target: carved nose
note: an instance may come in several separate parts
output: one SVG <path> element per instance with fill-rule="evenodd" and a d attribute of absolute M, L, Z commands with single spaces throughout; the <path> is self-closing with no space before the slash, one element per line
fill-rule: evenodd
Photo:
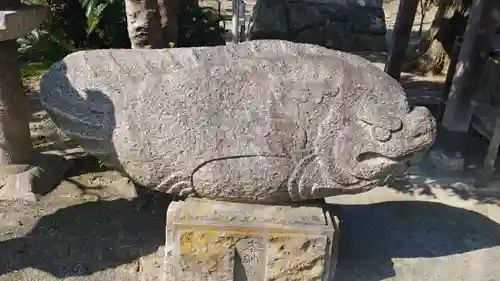
<path fill-rule="evenodd" d="M 411 139 L 415 139 L 423 137 L 434 137 L 436 130 L 436 123 L 435 119 L 432 115 L 430 110 L 425 107 L 417 106 L 410 112 L 405 121 L 405 125 L 408 135 Z"/>

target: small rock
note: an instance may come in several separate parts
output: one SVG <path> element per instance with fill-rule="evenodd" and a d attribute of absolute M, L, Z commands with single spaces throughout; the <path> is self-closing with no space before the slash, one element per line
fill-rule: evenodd
<path fill-rule="evenodd" d="M 252 40 L 259 39 L 285 39 L 291 41 L 321 45 L 326 47 L 348 51 L 388 51 L 385 36 L 387 30 L 386 26 L 382 0 L 360 1 L 341 1 L 335 0 L 323 1 L 263 0 L 258 1 L 254 9 L 249 35 Z"/>
<path fill-rule="evenodd" d="M 135 185 L 133 183 L 130 179 L 124 177 L 116 180 L 111 183 L 110 183 L 109 187 L 115 190 L 118 194 L 120 196 L 126 199 L 133 199 L 138 197 L 138 196 Z"/>
<path fill-rule="evenodd" d="M 80 264 L 76 264 L 74 268 L 73 269 L 73 273 L 78 276 L 86 275 L 88 272 L 88 270 L 84 265 Z"/>
<path fill-rule="evenodd" d="M 451 155 L 446 153 L 440 149 L 432 149 L 429 154 L 433 164 L 439 168 L 443 170 L 450 171 L 462 171 L 465 165 L 465 161 L 463 157 L 459 152 L 455 152 L 455 153 Z"/>
<path fill-rule="evenodd" d="M 13 175 L 8 176 L 6 180 L 5 184 L 0 190 L 0 200 L 22 200 L 30 202 L 34 202 L 38 201 L 39 197 L 31 191 L 33 184 L 34 176 L 31 171 L 25 171 L 25 172 Z"/>

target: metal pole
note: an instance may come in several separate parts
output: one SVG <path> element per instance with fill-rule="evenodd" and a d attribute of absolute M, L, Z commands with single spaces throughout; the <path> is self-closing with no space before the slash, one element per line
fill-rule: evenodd
<path fill-rule="evenodd" d="M 240 0 L 232 0 L 232 42 L 234 43 L 238 43 L 239 41 L 239 12 Z"/>

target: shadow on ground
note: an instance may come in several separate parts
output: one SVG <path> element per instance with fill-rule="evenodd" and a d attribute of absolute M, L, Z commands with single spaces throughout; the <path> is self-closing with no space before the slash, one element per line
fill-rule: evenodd
<path fill-rule="evenodd" d="M 54 213 L 43 216 L 29 233 L 23 236 L 0 242 L 0 275 L 30 267 L 42 270 L 60 278 L 71 276 L 83 276 L 132 262 L 143 256 L 156 252 L 159 246 L 164 245 L 166 213 L 170 198 L 157 196 L 143 196 L 130 201 L 123 199 L 83 203 L 58 210 Z"/>
<path fill-rule="evenodd" d="M 0 242 L 0 275 L 30 267 L 42 270 L 60 278 L 71 276 L 83 276 L 129 263 L 157 251 L 158 247 L 164 244 L 166 210 L 170 201 L 165 198 L 144 198 L 131 200 L 120 200 L 85 203 L 60 210 L 42 217 L 30 232 L 23 236 Z M 392 259 L 397 258 L 428 258 L 452 255 L 500 245 L 500 225 L 478 213 L 437 203 L 418 201 L 394 201 L 367 205 L 329 205 L 332 212 L 338 215 L 341 220 L 340 256 L 334 280 L 361 280 L 374 281 L 395 276 Z"/>
<path fill-rule="evenodd" d="M 498 187 L 500 183 L 500 161 L 495 162 L 495 171 L 488 187 L 484 188 L 480 188 L 476 187 L 475 182 L 482 171 L 484 166 L 484 160 L 489 142 L 478 133 L 471 130 L 467 137 L 467 144 L 462 151 L 465 169 L 458 171 L 450 171 L 444 170 L 436 166 L 428 153 L 418 166 L 410 169 L 405 179 L 388 183 L 388 187 L 405 194 L 414 195 L 416 194 L 428 196 L 437 199 L 436 191 L 439 190 L 454 194 L 464 200 L 475 200 L 481 203 L 494 204 L 500 205 L 500 190 Z M 432 150 L 433 149 L 447 145 L 440 137 L 439 133 Z"/>
<path fill-rule="evenodd" d="M 431 258 L 463 253 L 500 245 L 500 225 L 479 213 L 438 203 L 419 201 L 394 201 L 367 205 L 330 205 L 331 211 L 339 216 L 341 220 L 340 226 L 341 232 L 340 239 L 339 260 L 333 281 L 356 280 L 376 281 L 395 276 L 392 259 L 397 258 Z"/>

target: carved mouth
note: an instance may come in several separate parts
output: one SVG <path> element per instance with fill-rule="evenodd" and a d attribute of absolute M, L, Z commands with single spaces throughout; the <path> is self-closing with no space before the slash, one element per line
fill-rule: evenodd
<path fill-rule="evenodd" d="M 394 158 L 388 157 L 382 154 L 374 152 L 366 152 L 359 154 L 356 158 L 357 161 L 364 164 L 364 165 L 373 166 L 378 166 L 381 164 L 385 164 L 389 165 L 398 163 L 402 160 L 404 160 L 404 157 L 398 157 Z"/>
<path fill-rule="evenodd" d="M 404 162 L 408 162 L 415 155 L 426 151 L 428 149 L 416 149 L 414 150 L 409 150 L 400 156 L 395 157 L 391 157 L 375 152 L 364 152 L 358 155 L 356 158 L 357 161 L 366 165 L 374 164 L 375 165 L 382 163 L 391 164 L 396 164 Z"/>
<path fill-rule="evenodd" d="M 373 152 L 367 152 L 359 154 L 356 158 L 358 162 L 357 168 L 366 172 L 372 171 L 365 175 L 361 177 L 362 179 L 372 181 L 370 180 L 375 180 L 379 185 L 383 185 L 391 177 L 402 177 L 407 169 L 411 164 L 413 156 L 416 152 L 411 152 L 399 157 L 389 157 L 379 153 Z"/>

